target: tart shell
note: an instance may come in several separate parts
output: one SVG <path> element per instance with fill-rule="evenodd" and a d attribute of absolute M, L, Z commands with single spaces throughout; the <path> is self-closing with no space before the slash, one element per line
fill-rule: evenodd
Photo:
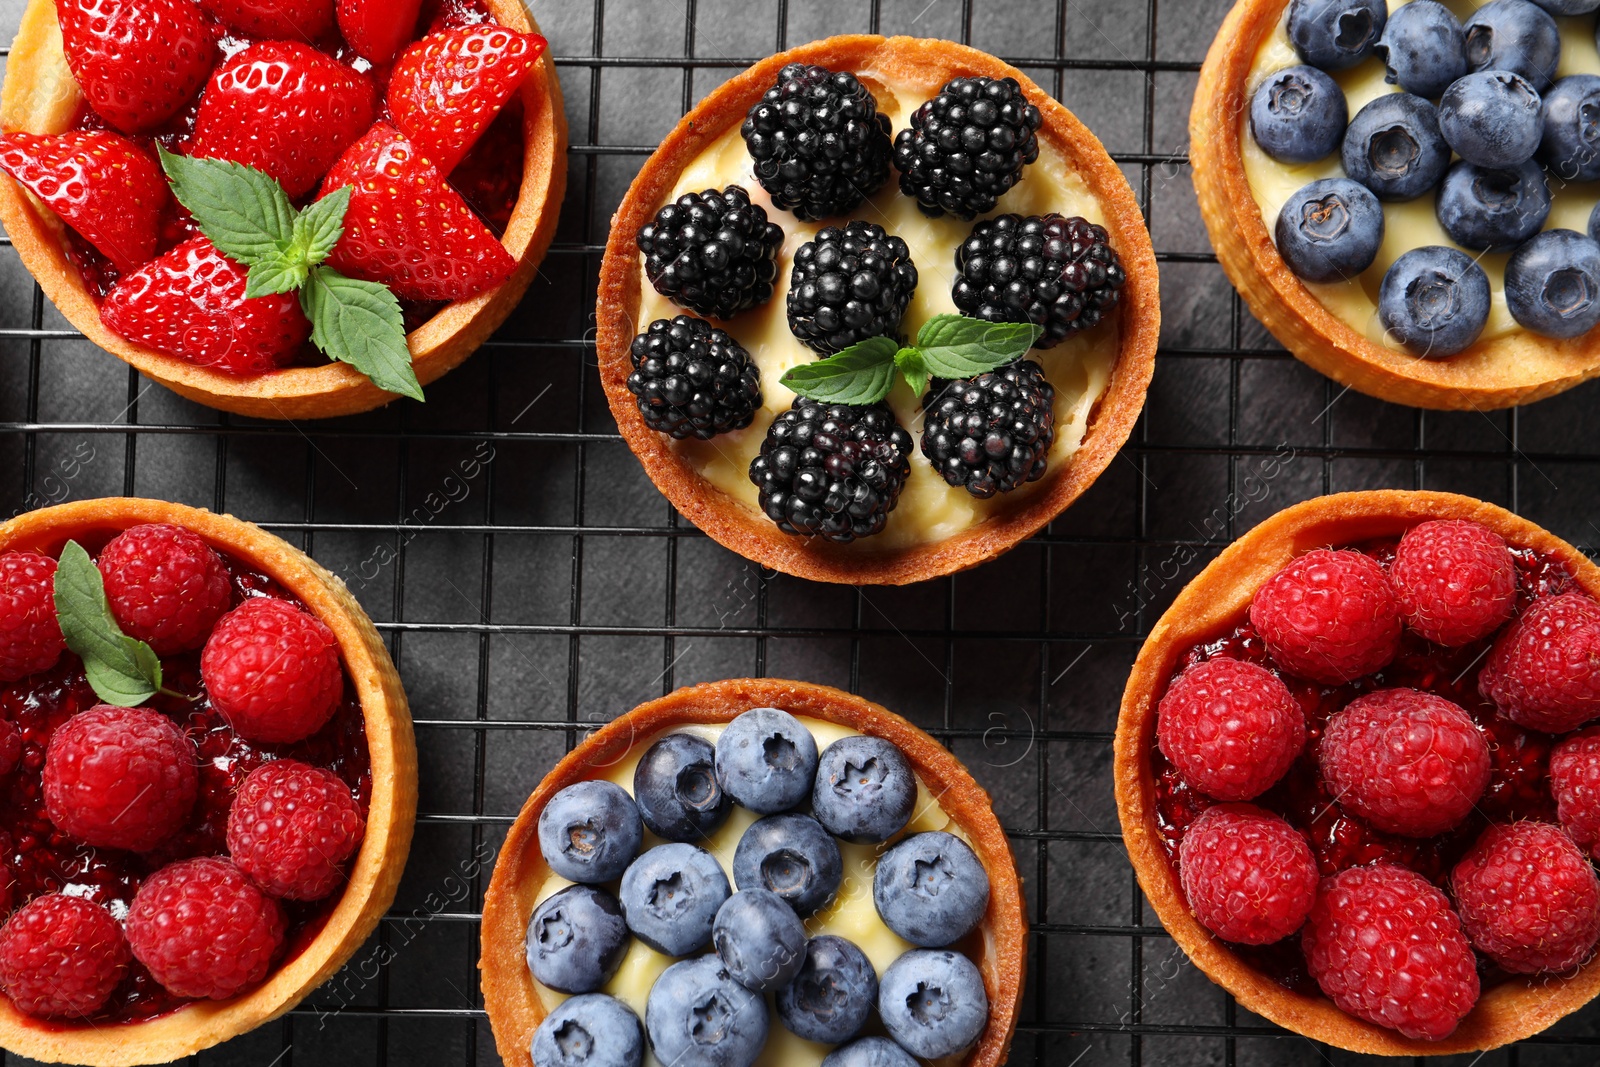
<path fill-rule="evenodd" d="M 1494 409 L 1529 403 L 1556 394 L 1600 374 L 1600 336 L 1593 332 L 1564 341 L 1521 331 L 1479 342 L 1449 359 L 1427 359 L 1374 342 L 1328 310 L 1281 258 L 1247 180 L 1241 155 L 1241 134 L 1251 106 L 1248 79 L 1260 45 L 1277 27 L 1290 0 L 1239 0 L 1224 20 L 1201 69 L 1190 118 L 1190 158 L 1202 216 L 1221 265 L 1258 320 L 1299 359 L 1330 378 L 1366 394 L 1396 403 L 1435 409 Z"/>
<path fill-rule="evenodd" d="M 1305 1037 L 1356 1052 L 1396 1056 L 1438 1055 L 1488 1050 L 1535 1034 L 1589 1002 L 1600 990 L 1600 960 L 1592 960 L 1571 975 L 1512 977 L 1486 991 L 1452 1036 L 1437 1042 L 1411 1039 L 1343 1012 L 1325 997 L 1294 992 L 1246 963 L 1194 919 L 1162 844 L 1157 823 L 1156 784 L 1150 769 L 1159 700 L 1182 655 L 1191 647 L 1228 631 L 1244 618 L 1254 592 L 1293 558 L 1313 549 L 1397 535 L 1429 519 L 1467 519 L 1491 528 L 1514 547 L 1530 548 L 1563 562 L 1587 594 L 1600 599 L 1600 569 L 1576 548 L 1508 510 L 1468 497 L 1436 492 L 1385 490 L 1327 495 L 1291 507 L 1266 520 L 1232 544 L 1183 589 L 1152 630 L 1135 663 L 1122 700 L 1115 740 L 1114 774 L 1117 804 L 1125 843 L 1145 896 L 1172 938 L 1204 973 L 1232 994 L 1241 1006 Z"/>
<path fill-rule="evenodd" d="M 483 994 L 499 1054 L 509 1067 L 531 1067 L 530 1038 L 545 1014 L 524 960 L 524 938 L 539 890 L 550 873 L 537 844 L 537 822 L 547 802 L 558 791 L 614 764 L 641 741 L 681 725 L 726 723 L 753 706 L 779 707 L 795 715 L 833 722 L 895 743 L 949 817 L 964 831 L 990 878 L 990 903 L 979 928 L 984 951 L 980 965 L 990 1006 L 989 1020 L 975 1047 L 960 1061 L 962 1067 L 997 1067 L 1005 1062 L 1015 1030 L 1027 956 L 1027 919 L 1013 853 L 985 792 L 946 748 L 903 718 L 867 700 L 831 687 L 793 681 L 738 679 L 691 686 L 638 707 L 599 729 L 563 758 L 531 794 L 511 828 L 500 851 L 484 904 L 480 964 Z"/>
<path fill-rule="evenodd" d="M 372 794 L 364 837 L 342 896 L 315 937 L 296 955 L 278 964 L 266 981 L 248 993 L 223 1001 L 193 1001 L 170 1013 L 144 1021 L 100 1027 L 78 1027 L 24 1015 L 0 995 L 0 1048 L 32 1060 L 108 1067 L 169 1062 L 230 1039 L 283 1014 L 333 975 L 363 944 L 393 900 L 410 847 L 417 804 L 417 762 L 411 719 L 397 670 L 373 624 L 339 579 L 284 541 L 248 522 L 186 506 L 147 499 L 110 498 L 70 503 L 29 512 L 0 525 L 0 551 L 35 550 L 55 557 L 68 539 L 103 539 L 139 523 L 170 523 L 191 530 L 212 545 L 276 580 L 334 632 L 346 671 L 361 701 L 371 766 Z"/>
<path fill-rule="evenodd" d="M 101 323 L 99 307 L 64 252 L 62 222 L 13 180 L 0 182 L 0 221 L 25 265 L 66 320 L 91 341 L 182 396 L 211 408 L 264 419 L 322 418 L 368 411 L 397 399 L 350 366 L 338 363 L 292 368 L 246 378 L 204 368 L 120 337 Z M 548 50 L 521 91 L 525 112 L 523 177 L 518 199 L 501 241 L 516 262 L 515 272 L 501 285 L 469 299 L 448 304 L 407 336 L 417 380 L 425 386 L 461 363 L 489 337 L 519 303 L 554 235 L 566 181 L 566 121 L 554 62 Z M 67 65 L 53 0 L 30 0 L 10 53 L 0 101 L 0 130 L 58 134 L 72 126 L 85 100 Z M 518 0 L 485 0 L 485 5 L 500 24 L 520 32 L 537 33 L 539 28 Z"/>
<path fill-rule="evenodd" d="M 851 584 L 906 584 L 963 570 L 1000 554 L 1044 527 L 1092 484 L 1126 440 L 1140 412 L 1153 373 L 1160 314 L 1156 262 L 1142 214 L 1124 175 L 1087 127 L 1022 72 L 979 50 L 942 40 L 846 34 L 791 49 L 757 63 L 718 88 L 686 115 L 645 163 L 614 216 L 599 280 L 597 353 L 601 379 L 620 432 L 659 489 L 684 516 L 721 545 L 764 566 L 808 579 Z M 1058 148 L 1104 209 L 1107 229 L 1128 273 L 1119 303 L 1120 349 L 1106 388 L 1090 416 L 1083 443 L 1064 468 L 1046 474 L 1047 487 L 1029 501 L 942 541 L 890 553 L 873 551 L 869 539 L 846 547 L 781 532 L 769 519 L 717 489 L 674 451 L 667 437 L 647 427 L 625 383 L 631 369 L 631 339 L 647 324 L 639 321 L 642 272 L 635 237 L 669 195 L 684 170 L 714 141 L 741 123 L 784 66 L 792 61 L 884 76 L 931 97 L 952 77 L 1015 78 L 1044 118 L 1038 136 Z"/>

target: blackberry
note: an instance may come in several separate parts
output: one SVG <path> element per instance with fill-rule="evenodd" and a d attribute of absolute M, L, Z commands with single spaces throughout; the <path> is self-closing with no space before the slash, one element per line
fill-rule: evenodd
<path fill-rule="evenodd" d="M 994 209 L 998 198 L 1018 182 L 1024 166 L 1038 158 L 1037 130 L 1043 121 L 1039 109 L 1028 103 L 1016 79 L 975 77 L 949 80 L 937 95 L 914 110 L 908 128 L 899 132 L 894 144 L 894 163 L 900 174 L 900 188 L 905 195 L 915 197 L 923 213 L 936 217 L 948 213 L 967 220 Z"/>
<path fill-rule="evenodd" d="M 952 287 L 953 302 L 964 315 L 992 322 L 1031 322 L 1045 328 L 1034 348 L 1049 349 L 1075 331 L 1092 327 L 1116 305 L 1126 277 L 1120 258 L 1110 244 L 1106 230 L 1079 217 L 1066 218 L 1054 213 L 1041 216 L 1002 215 L 977 223 L 964 243 L 957 248 L 955 264 L 958 276 Z"/>
<path fill-rule="evenodd" d="M 889 175 L 890 129 L 888 118 L 878 112 L 875 99 L 853 74 L 793 62 L 781 70 L 777 81 L 749 111 L 741 129 L 758 180 L 779 208 L 789 210 L 802 220 L 814 221 L 850 212 L 885 183 Z"/>
<path fill-rule="evenodd" d="M 832 405 L 798 396 L 789 410 L 776 417 L 749 469 L 750 480 L 758 487 L 761 508 L 784 532 L 820 536 L 841 543 L 881 532 L 910 474 L 911 437 L 883 403 L 867 406 Z"/>
<path fill-rule="evenodd" d="M 728 334 L 699 318 L 683 316 L 655 321 L 631 343 L 633 370 L 625 384 L 634 395 L 647 426 L 678 439 L 690 437 L 705 439 L 748 426 L 762 403 L 759 371 L 746 350 Z"/>
<path fill-rule="evenodd" d="M 959 381 L 935 381 L 924 403 L 924 426 L 921 442 L 921 452 L 949 485 L 964 487 L 973 497 L 984 498 L 1010 491 L 1043 475 L 1054 436 L 1053 388 L 1039 363 L 1024 358 L 1004 367 Z"/>
<path fill-rule="evenodd" d="M 645 273 L 657 291 L 681 307 L 705 316 L 727 319 L 740 312 L 763 304 L 772 297 L 777 274 L 777 257 L 785 238 L 781 227 L 770 222 L 762 206 L 751 203 L 747 190 L 732 184 L 719 192 L 712 188 L 699 193 L 687 193 L 660 209 L 652 222 L 639 230 L 636 243 L 645 257 Z"/>
<path fill-rule="evenodd" d="M 825 227 L 795 252 L 787 301 L 788 322 L 796 339 L 827 356 L 870 337 L 895 335 L 918 282 L 918 272 L 905 242 L 874 223 L 851 221 L 843 228 Z"/>

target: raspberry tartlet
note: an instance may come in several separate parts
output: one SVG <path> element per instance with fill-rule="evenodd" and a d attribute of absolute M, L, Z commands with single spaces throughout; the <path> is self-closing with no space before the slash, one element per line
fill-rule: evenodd
<path fill-rule="evenodd" d="M 410 844 L 416 809 L 416 755 L 406 698 L 382 640 L 343 584 L 289 544 L 237 519 L 179 505 L 131 498 L 83 501 L 27 513 L 0 526 L 0 604 L 8 653 L 0 670 L 0 732 L 19 742 L 0 764 L 0 871 L 4 872 L 0 934 L 0 1047 L 22 1058 L 103 1066 L 168 1062 L 228 1040 L 292 1008 L 355 954 L 393 900 Z M 150 627 L 160 653 L 133 632 Z"/>
<path fill-rule="evenodd" d="M 686 688 L 632 710 L 597 731 L 563 759 L 529 797 L 503 845 L 485 902 L 482 961 L 484 997 L 501 1057 L 514 1067 L 550 1062 L 548 1050 L 590 1040 L 605 1062 L 675 1062 L 696 1041 L 727 1067 L 816 1067 L 833 1048 L 881 1043 L 884 1063 L 917 1057 L 972 1067 L 999 1067 L 1011 1046 L 1026 960 L 1026 919 L 1012 852 L 985 793 L 944 747 L 903 719 L 870 702 L 828 687 L 778 680 L 729 680 Z M 728 1025 L 696 1031 L 695 1020 L 724 1014 Z"/>
<path fill-rule="evenodd" d="M 861 35 L 830 37 L 762 60 L 713 91 L 670 132 L 636 177 L 613 220 L 597 293 L 598 355 L 602 382 L 622 434 L 668 500 L 713 539 L 747 558 L 796 576 L 843 583 L 904 584 L 958 571 L 995 556 L 1042 528 L 1093 483 L 1132 430 L 1151 378 L 1159 319 L 1157 268 L 1141 212 L 1123 174 L 1087 127 L 1021 72 L 980 51 L 946 41 Z"/>
<path fill-rule="evenodd" d="M 317 418 L 361 412 L 413 394 L 466 359 L 515 308 L 553 237 L 565 184 L 565 119 L 555 67 L 529 14 L 517 0 L 432 0 L 393 6 L 375 0 L 321 1 L 268 11 L 270 5 L 168 0 L 30 0 L 9 56 L 0 108 L 0 164 L 15 180 L 0 181 L 0 219 L 25 265 L 67 320 L 93 342 L 179 394 L 209 407 L 267 419 Z M 283 210 L 257 212 L 279 239 L 228 242 L 189 197 L 169 189 L 157 148 L 188 158 L 229 161 L 253 168 L 282 187 Z M 354 190 L 337 244 L 287 229 L 297 206 L 307 218 L 340 186 Z M 261 264 L 284 254 L 310 265 L 310 275 L 264 274 Z M 318 275 L 340 275 L 347 323 Z M 273 276 L 272 286 L 246 295 L 246 267 L 252 287 Z M 350 294 L 358 281 L 387 292 Z M 222 194 L 218 206 L 250 199 Z"/>
<path fill-rule="evenodd" d="M 1486 1050 L 1536 1034 L 1600 993 L 1600 882 L 1592 863 L 1600 767 L 1586 723 L 1600 713 L 1600 568 L 1572 546 L 1502 508 L 1466 497 L 1422 491 L 1370 491 L 1320 497 L 1286 509 L 1235 541 L 1183 589 L 1146 639 L 1124 693 L 1115 740 L 1116 793 L 1123 834 L 1143 890 L 1164 926 L 1197 966 L 1250 1010 L 1308 1038 L 1366 1054 L 1419 1055 Z M 1200 772 L 1225 772 L 1226 798 Z"/>

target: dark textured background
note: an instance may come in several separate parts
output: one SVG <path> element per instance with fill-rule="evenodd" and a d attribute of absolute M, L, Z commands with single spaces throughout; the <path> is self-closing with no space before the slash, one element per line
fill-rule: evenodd
<path fill-rule="evenodd" d="M 1594 384 L 1520 412 L 1425 414 L 1342 391 L 1286 355 L 1244 312 L 1210 253 L 1186 166 L 1186 118 L 1198 67 L 1228 0 L 533 0 L 559 63 L 571 132 L 569 189 L 558 239 L 519 312 L 484 350 L 413 403 L 352 419 L 285 426 L 218 415 L 149 384 L 71 332 L 7 248 L 0 251 L 0 499 L 6 513 L 55 501 L 123 493 L 174 499 L 259 521 L 345 576 L 391 642 L 417 717 L 423 816 L 395 912 L 347 971 L 286 1019 L 195 1058 L 197 1063 L 254 1066 L 498 1063 L 476 990 L 477 914 L 489 856 L 524 797 L 581 730 L 684 683 L 765 673 L 842 685 L 884 703 L 945 738 L 990 792 L 1017 850 L 1035 934 L 1015 1064 L 1265 1065 L 1360 1061 L 1283 1033 L 1242 1011 L 1185 960 L 1142 903 L 1118 836 L 1108 767 L 1118 694 L 1142 634 L 1184 579 L 1234 536 L 1280 507 L 1329 490 L 1419 486 L 1465 492 L 1507 505 L 1582 546 L 1600 543 Z M 644 157 L 691 102 L 753 59 L 820 36 L 869 29 L 966 40 L 1020 64 L 1099 133 L 1144 203 L 1161 261 L 1165 320 L 1158 374 L 1134 438 L 1090 493 L 1042 535 L 973 573 L 908 589 L 845 589 L 763 574 L 677 518 L 615 435 L 588 347 L 596 273 L 611 213 Z M 1539 1065 L 1594 1063 L 1599 1004 L 1522 1047 L 1448 1062 Z M 24 0 L 2 0 L 0 34 L 9 39 Z M 451 480 L 461 462 L 493 453 L 477 478 Z M 1289 456 L 1266 481 L 1245 480 L 1272 456 Z M 433 516 L 430 493 L 455 499 Z"/>

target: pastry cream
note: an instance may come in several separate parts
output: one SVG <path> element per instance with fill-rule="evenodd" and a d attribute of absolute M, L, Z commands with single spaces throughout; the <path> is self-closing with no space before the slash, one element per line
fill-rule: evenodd
<path fill-rule="evenodd" d="M 912 946 L 888 929 L 879 918 L 872 897 L 872 884 L 878 856 L 904 835 L 941 830 L 966 838 L 919 778 L 917 803 L 905 831 L 880 846 L 839 841 L 844 875 L 835 902 L 805 921 L 808 936 L 832 934 L 851 940 L 867 955 L 880 977 L 886 968 Z M 644 1020 L 649 991 L 657 978 L 674 960 L 633 939 L 617 973 L 602 991 L 622 1000 Z M 756 1067 L 817 1067 L 832 1046 L 806 1041 L 792 1034 L 771 1011 L 769 1035 Z M 733 889 L 732 859 L 740 837 L 759 816 L 735 805 L 726 823 L 702 845 L 722 864 Z M 595 775 L 616 783 L 631 794 L 635 766 L 659 735 L 637 742 L 623 760 Z M 815 737 L 819 752 L 834 741 L 859 732 L 830 722 L 804 717 L 799 718 Z M 666 732 L 695 734 L 713 743 L 725 727 L 718 725 L 686 725 Z M 535 987 L 547 1012 L 565 1000 L 567 996 L 535 982 Z M 537 895 L 538 903 L 572 883 L 551 873 Z M 646 829 L 641 852 L 664 842 Z M 662 1067 L 647 1050 L 645 1067 Z"/>
<path fill-rule="evenodd" d="M 669 199 L 694 191 L 740 185 L 785 231 L 776 290 L 770 302 L 720 325 L 744 346 L 760 369 L 763 404 L 749 427 L 704 441 L 681 441 L 673 444 L 704 477 L 729 496 L 759 513 L 758 494 L 747 473 L 773 419 L 789 407 L 795 395 L 778 381 L 787 369 L 820 357 L 793 337 L 787 325 L 786 304 L 790 267 L 795 251 L 827 224 L 802 222 L 775 208 L 752 174 L 751 161 L 737 126 L 715 141 L 679 178 Z M 1119 349 L 1118 321 L 1113 316 L 1048 350 L 1033 352 L 1055 389 L 1055 438 L 1045 476 L 1039 481 L 984 501 L 946 483 L 915 447 L 907 484 L 883 532 L 841 548 L 855 551 L 894 550 L 948 538 L 1025 499 L 1064 466 L 1082 443 L 1094 405 L 1105 389 Z M 901 323 L 908 338 L 933 315 L 958 313 L 951 297 L 955 252 L 974 224 L 946 216 L 930 220 L 900 191 L 892 168 L 888 183 L 849 217 L 873 222 L 907 242 L 919 274 L 918 287 Z M 1058 150 L 1041 138 L 1039 158 L 989 214 L 1063 214 L 1105 224 L 1104 209 Z M 911 112 L 924 101 L 922 95 L 900 92 L 868 70 L 855 72 L 872 91 L 895 132 L 907 127 Z M 919 398 L 899 379 L 888 399 L 900 423 L 919 441 L 922 423 Z M 650 286 L 641 269 L 640 330 L 652 321 L 684 313 Z"/>
<path fill-rule="evenodd" d="M 1397 349 L 1402 347 L 1387 335 L 1375 311 L 1379 286 L 1389 267 L 1406 251 L 1428 245 L 1456 246 L 1437 221 L 1433 192 L 1407 202 L 1383 202 L 1386 233 L 1374 263 L 1352 282 L 1304 283 L 1332 313 L 1376 343 Z M 1310 181 L 1344 175 L 1338 150 L 1319 161 L 1301 165 L 1281 163 L 1268 155 L 1253 141 L 1247 107 L 1240 116 L 1240 145 L 1245 172 L 1269 233 L 1273 233 L 1280 209 L 1290 196 Z M 1562 45 L 1557 78 L 1580 73 L 1600 74 L 1600 55 L 1595 42 L 1593 16 L 1557 18 Z M 1594 183 L 1568 183 L 1551 176 L 1552 207 L 1545 229 L 1564 228 L 1587 234 L 1589 217 L 1598 197 Z M 1345 91 L 1350 117 L 1379 95 L 1403 90 L 1384 81 L 1385 66 L 1375 55 L 1349 70 L 1331 74 Z M 1491 338 L 1522 330 L 1509 313 L 1504 294 L 1504 269 L 1510 253 L 1483 253 L 1461 248 L 1483 266 L 1491 286 L 1491 310 L 1482 337 Z M 1276 30 L 1264 40 L 1256 56 L 1247 86 L 1250 95 L 1273 72 L 1302 63 L 1286 35 L 1287 9 Z M 1466 20 L 1480 4 L 1465 0 L 1442 0 L 1457 17 Z M 1391 13 L 1410 0 L 1388 0 Z"/>

